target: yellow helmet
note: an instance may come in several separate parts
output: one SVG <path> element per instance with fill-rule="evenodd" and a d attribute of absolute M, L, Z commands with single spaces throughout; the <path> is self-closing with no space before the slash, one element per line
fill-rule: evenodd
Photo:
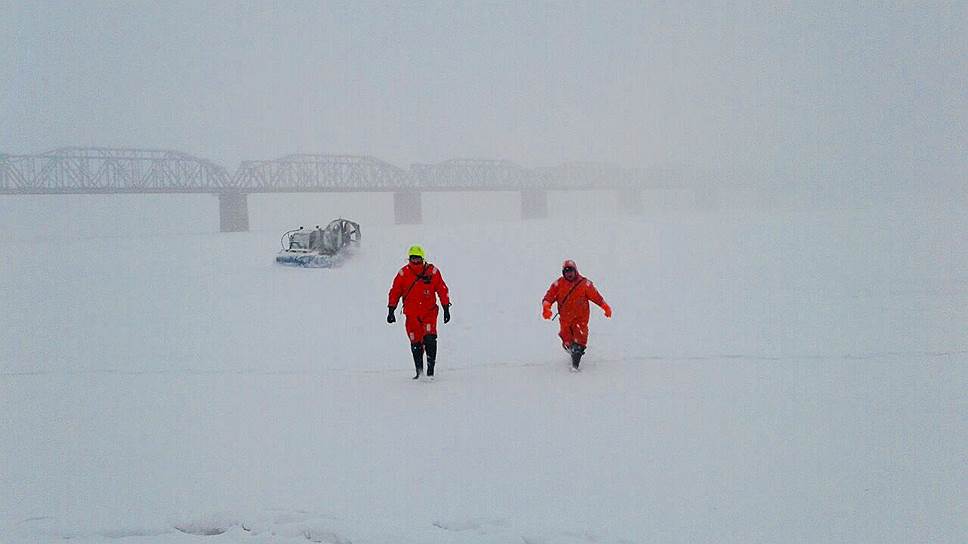
<path fill-rule="evenodd" d="M 408 257 L 417 256 L 425 260 L 425 253 L 422 247 L 418 245 L 414 245 L 409 248 Z"/>

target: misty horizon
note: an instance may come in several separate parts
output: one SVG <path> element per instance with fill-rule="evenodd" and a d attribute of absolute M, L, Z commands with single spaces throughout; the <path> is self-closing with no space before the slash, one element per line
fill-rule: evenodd
<path fill-rule="evenodd" d="M 811 5 L 745 7 L 624 3 L 591 4 L 469 4 L 297 3 L 284 10 L 259 4 L 173 2 L 162 4 L 12 2 L 5 6 L 0 26 L 0 70 L 9 77 L 0 92 L 0 153 L 31 154 L 67 146 L 175 149 L 234 169 L 242 160 L 269 160 L 295 153 L 368 155 L 401 167 L 464 158 L 504 159 L 531 169 L 584 161 L 644 170 L 674 166 L 755 184 L 836 189 L 861 196 L 963 193 L 966 168 L 966 7 L 959 3 L 867 8 Z"/>

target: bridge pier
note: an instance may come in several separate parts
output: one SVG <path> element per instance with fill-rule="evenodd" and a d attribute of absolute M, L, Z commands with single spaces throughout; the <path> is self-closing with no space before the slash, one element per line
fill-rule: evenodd
<path fill-rule="evenodd" d="M 247 208 L 247 195 L 244 193 L 219 193 L 220 227 L 220 232 L 245 232 L 249 230 L 249 224 Z"/>
<path fill-rule="evenodd" d="M 422 221 L 422 204 L 421 193 L 418 191 L 410 191 L 406 192 L 394 192 L 394 215 L 396 224 L 420 224 Z"/>
<path fill-rule="evenodd" d="M 521 214 L 523 219 L 539 219 L 548 217 L 548 206 L 547 191 L 539 189 L 521 190 Z"/>
<path fill-rule="evenodd" d="M 633 215 L 641 215 L 643 211 L 642 196 L 642 190 L 635 188 L 633 189 L 625 189 L 617 191 L 617 195 L 619 199 L 619 205 L 622 210 L 628 214 Z"/>

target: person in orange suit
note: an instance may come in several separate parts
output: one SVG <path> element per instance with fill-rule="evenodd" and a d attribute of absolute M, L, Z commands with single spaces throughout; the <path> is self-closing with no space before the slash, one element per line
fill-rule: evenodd
<path fill-rule="evenodd" d="M 544 296 L 542 317 L 547 320 L 552 319 L 552 305 L 557 303 L 560 327 L 559 335 L 564 349 L 571 354 L 573 370 L 577 371 L 588 342 L 589 302 L 593 302 L 603 309 L 606 318 L 611 318 L 612 310 L 591 281 L 580 274 L 574 261 L 565 259 L 562 266 L 562 277 L 555 280 Z"/>
<path fill-rule="evenodd" d="M 395 312 L 398 301 L 403 298 L 403 312 L 406 316 L 405 326 L 410 342 L 416 373 L 413 379 L 419 379 L 423 371 L 423 357 L 425 352 L 427 357 L 427 378 L 433 380 L 437 351 L 437 338 L 438 296 L 443 310 L 443 319 L 445 324 L 451 320 L 449 290 L 439 270 L 432 264 L 425 261 L 425 253 L 422 247 L 415 245 L 410 247 L 408 254 L 409 261 L 395 276 L 389 293 L 387 323 L 396 322 Z"/>

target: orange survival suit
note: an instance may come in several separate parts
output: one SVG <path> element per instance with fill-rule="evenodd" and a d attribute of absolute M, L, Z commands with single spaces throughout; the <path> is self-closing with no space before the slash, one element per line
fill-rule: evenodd
<path fill-rule="evenodd" d="M 427 357 L 427 377 L 433 376 L 436 357 L 437 323 L 438 312 L 437 297 L 444 309 L 444 322 L 448 322 L 450 318 L 449 309 L 450 305 L 449 290 L 439 271 L 433 264 L 421 261 L 417 263 L 412 260 L 407 265 L 403 266 L 394 278 L 388 297 L 389 322 L 400 299 L 403 298 L 403 312 L 406 316 L 405 326 L 410 342 L 418 379 L 423 369 L 423 354 L 426 349 Z"/>
<path fill-rule="evenodd" d="M 557 304 L 560 321 L 559 335 L 564 348 L 572 354 L 573 366 L 577 369 L 581 357 L 584 353 L 588 342 L 589 300 L 602 308 L 606 317 L 611 318 L 612 310 L 591 281 L 580 274 L 573 260 L 565 260 L 562 266 L 562 276 L 552 283 L 543 298 L 543 319 L 551 319 L 551 305 Z"/>

